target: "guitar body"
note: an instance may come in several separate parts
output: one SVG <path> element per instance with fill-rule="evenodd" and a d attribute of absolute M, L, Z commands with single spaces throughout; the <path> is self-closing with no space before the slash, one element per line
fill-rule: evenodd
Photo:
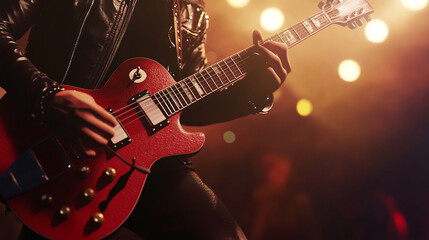
<path fill-rule="evenodd" d="M 114 154 L 105 148 L 99 147 L 96 158 L 79 157 L 67 143 L 58 140 L 60 150 L 54 150 L 50 153 L 48 147 L 38 147 L 38 157 L 43 156 L 39 161 L 45 166 L 56 166 L 63 161 L 59 152 L 63 151 L 70 166 L 63 175 L 43 185 L 7 199 L 8 205 L 29 228 L 45 237 L 55 239 L 97 239 L 107 236 L 119 227 L 128 217 L 137 203 L 146 179 L 147 175 L 125 164 Z M 145 123 L 145 119 L 137 119 L 123 127 L 132 141 L 115 152 L 124 159 L 138 166 L 149 168 L 159 159 L 171 156 L 186 155 L 198 152 L 204 142 L 204 135 L 200 133 L 189 133 L 184 131 L 180 125 L 179 121 L 180 113 L 169 118 L 169 124 L 158 131 L 148 133 Z M 153 94 L 175 83 L 167 71 L 159 64 L 151 60 L 143 58 L 133 58 L 125 62 L 117 69 L 103 88 L 98 90 L 88 90 L 64 86 L 68 90 L 76 90 L 90 94 L 103 107 L 115 111 L 128 105 L 132 97 L 146 90 Z M 45 127 L 41 127 L 35 123 L 24 109 L 20 109 L 7 94 L 0 102 L 0 151 L 2 155 L 0 163 L 0 174 L 7 172 L 9 167 L 29 149 L 53 134 Z M 141 83 L 131 83 L 129 76 L 131 71 L 139 66 L 147 74 L 147 78 Z M 116 176 L 113 180 L 103 176 L 103 172 L 112 167 L 116 172 Z M 105 220 L 101 226 L 91 222 L 91 217 L 96 216 L 100 222 L 100 212 Z M 93 190 L 93 199 L 83 197 L 81 192 L 89 188 Z M 52 202 L 41 201 L 42 196 L 52 196 Z M 68 209 L 67 218 L 57 212 L 63 207 L 63 212 Z M 89 169 L 89 175 L 82 174 L 81 168 Z"/>

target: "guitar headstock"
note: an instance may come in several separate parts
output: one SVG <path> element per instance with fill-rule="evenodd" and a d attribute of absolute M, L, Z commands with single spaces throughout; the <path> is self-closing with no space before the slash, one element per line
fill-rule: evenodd
<path fill-rule="evenodd" d="M 368 16 L 375 11 L 370 4 L 365 0 L 327 0 L 327 2 L 319 2 L 319 8 L 324 12 L 325 12 L 332 22 L 344 26 L 348 26 L 352 29 L 356 28 L 356 26 L 362 26 L 364 22 L 360 19 L 363 18 L 368 21 L 372 19 Z"/>

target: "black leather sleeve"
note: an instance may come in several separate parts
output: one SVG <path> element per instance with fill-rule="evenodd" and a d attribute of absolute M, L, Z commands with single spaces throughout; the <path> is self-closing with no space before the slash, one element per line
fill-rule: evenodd
<path fill-rule="evenodd" d="M 15 97 L 31 111 L 35 108 L 42 92 L 48 88 L 53 87 L 58 84 L 52 80 L 36 68 L 25 56 L 15 41 L 22 37 L 29 28 L 33 25 L 37 18 L 38 11 L 41 0 L 1 0 L 0 7 L 0 86 L 4 88 L 7 92 Z"/>

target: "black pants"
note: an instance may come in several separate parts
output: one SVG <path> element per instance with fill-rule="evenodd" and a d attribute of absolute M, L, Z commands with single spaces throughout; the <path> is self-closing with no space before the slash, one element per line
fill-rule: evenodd
<path fill-rule="evenodd" d="M 246 239 L 241 230 L 229 212 L 217 197 L 201 180 L 194 170 L 186 160 L 175 158 L 170 158 L 161 160 L 155 163 L 148 178 L 140 199 L 134 211 L 124 225 L 116 232 L 107 238 L 110 240 L 129 239 L 139 239 L 139 236 L 145 239 L 202 239 L 206 240 L 237 239 Z M 24 227 L 20 239 L 30 240 L 43 239 Z"/>

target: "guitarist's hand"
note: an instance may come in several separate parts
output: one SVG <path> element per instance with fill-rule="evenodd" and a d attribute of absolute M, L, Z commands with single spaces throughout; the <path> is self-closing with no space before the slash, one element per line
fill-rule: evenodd
<path fill-rule="evenodd" d="M 117 123 L 116 119 L 104 109 L 96 103 L 90 95 L 77 91 L 67 90 L 59 92 L 53 97 L 48 122 L 48 124 L 52 130 L 56 132 L 56 134 L 70 142 L 74 147 L 88 156 L 95 156 L 94 144 L 102 145 L 106 145 L 108 141 L 114 134 L 114 127 Z"/>
<path fill-rule="evenodd" d="M 280 86 L 285 80 L 287 76 L 291 71 L 291 67 L 289 61 L 287 53 L 287 47 L 283 44 L 271 41 L 268 41 L 262 45 L 263 37 L 259 31 L 253 31 L 253 42 L 255 46 L 255 50 L 248 63 L 247 87 L 251 95 L 257 97 L 267 97 L 280 87 Z"/>

